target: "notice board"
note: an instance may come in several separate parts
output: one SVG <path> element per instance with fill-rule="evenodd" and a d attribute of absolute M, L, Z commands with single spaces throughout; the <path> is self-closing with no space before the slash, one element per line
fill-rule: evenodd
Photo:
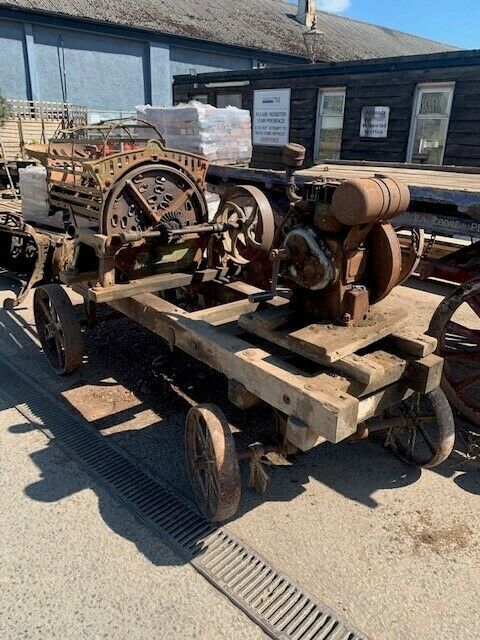
<path fill-rule="evenodd" d="M 283 146 L 289 142 L 290 120 L 290 101 L 291 89 L 267 89 L 254 91 L 253 130 L 253 145 L 278 146 Z"/>
<path fill-rule="evenodd" d="M 360 137 L 377 138 L 386 138 L 388 134 L 390 108 L 385 106 L 367 106 L 362 109 L 360 131 Z"/>

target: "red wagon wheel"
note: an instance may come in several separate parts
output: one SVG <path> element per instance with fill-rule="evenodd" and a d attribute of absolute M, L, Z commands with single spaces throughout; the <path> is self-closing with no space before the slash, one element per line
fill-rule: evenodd
<path fill-rule="evenodd" d="M 463 415 L 476 425 L 480 425 L 480 278 L 459 287 L 439 305 L 431 321 L 428 333 L 437 338 L 438 342 L 437 353 L 445 359 L 442 387 L 451 404 Z"/>

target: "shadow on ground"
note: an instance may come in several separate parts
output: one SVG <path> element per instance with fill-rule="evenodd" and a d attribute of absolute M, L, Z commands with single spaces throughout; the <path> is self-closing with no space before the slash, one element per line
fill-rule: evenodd
<path fill-rule="evenodd" d="M 85 335 L 86 363 L 77 373 L 65 378 L 54 377 L 37 346 L 35 330 L 22 313 L 0 311 L 0 340 L 8 343 L 19 359 L 18 365 L 51 392 L 62 395 L 63 401 L 76 411 L 85 414 L 90 424 L 186 497 L 192 499 L 184 459 L 184 419 L 190 407 L 196 403 L 213 402 L 223 410 L 232 426 L 237 446 L 241 449 L 253 442 L 267 440 L 275 434 L 272 410 L 264 406 L 241 412 L 227 401 L 227 379 L 178 350 L 171 353 L 162 339 L 125 317 L 99 325 Z M 290 502 L 304 492 L 312 478 L 351 500 L 372 508 L 378 506 L 373 494 L 382 489 L 395 489 L 414 483 L 422 472 L 403 463 L 376 441 L 362 441 L 355 443 L 325 444 L 294 458 L 294 465 L 267 467 L 271 480 L 265 494 L 259 495 L 246 488 L 247 469 L 243 468 L 244 491 L 238 515 L 242 515 L 266 501 Z M 48 450 L 34 453 L 34 461 L 41 473 L 41 479 L 25 489 L 29 496 L 38 501 L 56 501 L 94 484 L 63 482 L 59 471 L 51 472 Z M 480 493 L 479 470 L 469 468 L 462 457 L 455 455 L 435 470 L 445 477 L 453 479 L 460 488 L 472 493 Z M 102 517 L 115 532 L 131 540 L 153 563 L 161 563 L 154 550 L 142 548 L 142 541 L 135 539 L 135 533 L 122 525 L 121 510 L 105 508 L 99 497 Z M 14 430 L 19 435 L 28 425 Z"/>

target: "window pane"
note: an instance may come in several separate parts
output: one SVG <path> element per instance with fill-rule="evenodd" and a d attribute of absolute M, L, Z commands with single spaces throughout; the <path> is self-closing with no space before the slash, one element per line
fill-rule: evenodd
<path fill-rule="evenodd" d="M 322 114 L 333 115 L 339 115 L 343 114 L 344 106 L 344 94 L 329 94 L 325 93 L 323 97 Z"/>
<path fill-rule="evenodd" d="M 321 119 L 321 123 L 318 160 L 335 159 L 339 159 L 340 155 L 342 139 L 343 123 L 343 116 L 326 116 Z"/>
<path fill-rule="evenodd" d="M 217 94 L 217 108 L 224 108 L 230 106 L 236 107 L 242 109 L 242 93 L 232 93 L 228 94 Z"/>
<path fill-rule="evenodd" d="M 448 121 L 442 118 L 422 118 L 417 121 L 413 146 L 412 162 L 417 163 L 440 165 L 442 162 L 443 151 L 445 143 L 448 125 Z"/>
<path fill-rule="evenodd" d="M 450 89 L 445 91 L 426 91 L 421 93 L 421 97 L 419 113 L 422 114 L 438 114 L 449 115 L 448 107 L 449 103 Z"/>

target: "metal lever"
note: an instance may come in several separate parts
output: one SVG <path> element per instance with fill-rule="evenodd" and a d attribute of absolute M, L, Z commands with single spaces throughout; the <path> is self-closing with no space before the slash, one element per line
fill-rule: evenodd
<path fill-rule="evenodd" d="M 269 301 L 278 296 L 288 298 L 291 292 L 289 289 L 278 289 L 278 280 L 280 264 L 282 260 L 287 260 L 290 255 L 290 251 L 286 248 L 279 249 L 275 249 L 270 252 L 270 258 L 273 263 L 272 276 L 271 291 L 260 292 L 252 294 L 248 297 L 249 302 L 253 303 L 257 303 Z"/>

